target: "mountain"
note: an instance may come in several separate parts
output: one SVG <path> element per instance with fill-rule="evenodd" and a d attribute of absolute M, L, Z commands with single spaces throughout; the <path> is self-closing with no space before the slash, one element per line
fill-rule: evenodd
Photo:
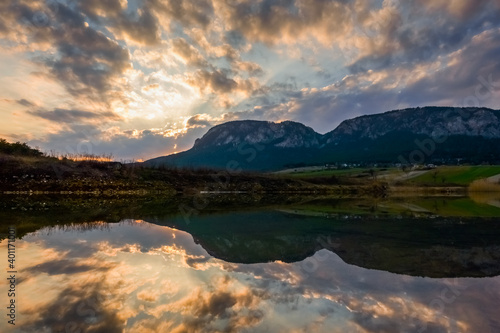
<path fill-rule="evenodd" d="M 321 135 L 317 133 L 311 128 L 300 123 L 289 121 L 278 123 L 248 120 L 249 121 L 238 121 L 228 122 L 214 127 L 205 135 L 200 139 L 196 139 L 193 149 L 197 150 L 215 146 L 227 146 L 236 147 L 244 143 L 253 144 L 262 144 L 279 148 L 303 148 L 318 147 L 320 143 Z"/>
<path fill-rule="evenodd" d="M 463 162 L 478 163 L 487 162 L 500 164 L 500 111 L 484 108 L 423 107 L 392 111 L 380 114 L 363 116 L 344 121 L 334 130 L 323 135 L 300 123 L 289 121 L 278 123 L 250 120 L 228 122 L 211 128 L 202 138 L 196 140 L 194 145 L 190 150 L 180 153 L 148 160 L 144 164 L 153 166 L 206 167 L 233 170 L 275 170 L 283 168 L 310 165 L 341 163 L 456 163 L 457 159 Z"/>
<path fill-rule="evenodd" d="M 395 131 L 404 132 L 409 132 L 418 135 L 423 135 L 434 138 L 446 136 L 462 135 L 471 136 L 482 136 L 486 138 L 500 138 L 500 112 L 497 110 L 493 110 L 485 108 L 454 108 L 432 107 L 424 107 L 392 111 L 380 114 L 363 116 L 342 122 L 337 128 L 324 135 L 328 143 L 338 143 L 344 140 L 376 139 Z"/>
<path fill-rule="evenodd" d="M 297 122 L 287 121 L 276 123 L 264 121 L 245 120 L 228 122 L 211 128 L 202 138 L 196 140 L 194 146 L 190 150 L 176 154 L 149 160 L 143 163 L 154 166 L 165 165 L 185 167 L 206 167 L 224 169 L 266 170 L 279 169 L 288 164 L 299 162 L 303 159 L 308 160 L 315 160 L 321 143 L 322 136 L 309 127 Z"/>

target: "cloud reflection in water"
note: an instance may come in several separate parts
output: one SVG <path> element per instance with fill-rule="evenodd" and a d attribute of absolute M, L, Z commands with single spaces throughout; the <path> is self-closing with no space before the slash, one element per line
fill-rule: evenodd
<path fill-rule="evenodd" d="M 288 264 L 280 261 L 256 264 L 233 264 L 211 257 L 188 233 L 139 221 L 129 220 L 92 230 L 62 229 L 44 229 L 18 240 L 19 266 L 23 268 L 18 288 L 19 320 L 14 332 L 338 332 L 492 332 L 499 328 L 495 313 L 500 304 L 500 277 L 477 279 L 436 279 L 413 277 L 366 269 L 346 264 L 334 253 L 323 250 L 301 262 Z M 1 322 L 0 327 L 3 332 L 7 323 Z"/>

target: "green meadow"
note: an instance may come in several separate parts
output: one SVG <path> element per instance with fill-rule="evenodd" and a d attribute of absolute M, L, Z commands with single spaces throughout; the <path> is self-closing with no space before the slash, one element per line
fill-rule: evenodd
<path fill-rule="evenodd" d="M 430 171 L 411 180 L 412 183 L 421 184 L 437 184 L 442 183 L 466 186 L 476 180 L 487 178 L 500 174 L 500 166 L 443 166 Z"/>

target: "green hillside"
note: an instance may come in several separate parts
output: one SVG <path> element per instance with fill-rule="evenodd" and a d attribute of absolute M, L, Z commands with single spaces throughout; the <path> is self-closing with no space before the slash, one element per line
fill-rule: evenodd
<path fill-rule="evenodd" d="M 444 183 L 462 185 L 467 185 L 476 180 L 491 177 L 500 174 L 500 166 L 443 166 L 422 175 L 411 180 L 413 183 L 426 184 Z"/>

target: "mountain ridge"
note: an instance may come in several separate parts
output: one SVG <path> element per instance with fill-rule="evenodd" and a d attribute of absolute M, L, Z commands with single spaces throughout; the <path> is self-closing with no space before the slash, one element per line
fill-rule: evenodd
<path fill-rule="evenodd" d="M 306 146 L 306 147 L 319 145 L 319 139 L 321 135 L 305 125 L 301 123 L 292 121 L 285 121 L 277 123 L 268 121 L 250 120 L 238 120 L 217 125 L 213 127 L 200 139 L 196 139 L 193 148 L 196 149 L 202 148 L 207 145 L 206 142 L 212 140 L 209 144 L 219 146 L 227 144 L 235 146 L 244 142 L 253 143 L 272 143 L 276 146 L 285 148 Z M 309 141 L 304 141 L 304 137 L 309 138 Z M 226 127 L 232 127 L 230 131 Z"/>
<path fill-rule="evenodd" d="M 271 170 L 299 164 L 309 165 L 342 162 L 358 162 L 363 163 L 376 162 L 397 163 L 400 155 L 406 156 L 419 147 L 414 144 L 419 140 L 432 139 L 440 143 L 435 151 L 426 158 L 430 161 L 468 158 L 478 163 L 482 160 L 493 162 L 500 159 L 500 111 L 482 107 L 467 108 L 447 107 L 418 107 L 361 116 L 345 120 L 330 132 L 320 134 L 302 123 L 291 121 L 275 122 L 255 120 L 237 120 L 214 126 L 204 135 L 196 140 L 192 148 L 177 154 L 159 157 L 143 162 L 152 166 L 167 165 L 181 167 L 194 167 L 227 168 L 228 162 L 237 161 L 241 169 L 256 170 Z"/>
<path fill-rule="evenodd" d="M 338 136 L 348 134 L 352 135 L 356 130 L 359 125 L 369 130 L 378 129 L 380 133 L 366 132 L 362 132 L 358 131 L 358 137 L 364 137 L 375 138 L 394 130 L 387 122 L 396 118 L 399 122 L 399 130 L 408 130 L 416 134 L 422 134 L 434 137 L 441 137 L 444 135 L 467 135 L 471 136 L 475 135 L 493 138 L 500 138 L 500 111 L 487 108 L 458 108 L 450 107 L 446 108 L 440 107 L 418 107 L 389 111 L 384 113 L 362 116 L 351 119 L 345 120 L 335 129 L 325 135 L 333 134 Z M 480 132 L 479 129 L 484 129 L 488 131 Z M 381 127 L 386 126 L 386 131 Z M 380 124 L 381 120 L 385 124 Z M 373 122 L 368 125 L 369 121 Z"/>

